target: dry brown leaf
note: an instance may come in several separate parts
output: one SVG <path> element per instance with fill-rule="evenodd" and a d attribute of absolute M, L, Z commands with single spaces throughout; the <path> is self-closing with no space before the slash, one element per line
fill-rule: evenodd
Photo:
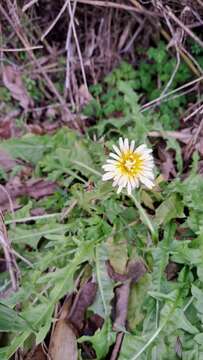
<path fill-rule="evenodd" d="M 71 326 L 67 321 L 66 319 L 68 315 L 69 309 L 70 304 L 67 302 L 63 305 L 62 310 L 62 312 L 59 320 L 56 324 L 53 332 L 51 337 L 49 349 L 49 354 L 52 360 L 77 360 L 78 356 L 77 347 L 77 343 L 76 336 Z"/>
<path fill-rule="evenodd" d="M 13 167 L 15 167 L 17 163 L 16 162 L 6 151 L 2 150 L 0 150 L 0 167 L 4 169 L 7 172 L 13 169 Z"/>
<path fill-rule="evenodd" d="M 113 326 L 114 330 L 118 330 L 122 328 L 125 328 L 127 316 L 128 308 L 128 303 L 130 290 L 130 286 L 131 280 L 129 280 L 120 286 L 115 289 L 116 299 L 116 307 L 115 311 L 116 313 L 115 320 Z"/>
<path fill-rule="evenodd" d="M 29 196 L 34 198 L 37 199 L 53 194 L 56 189 L 57 186 L 55 182 L 50 181 L 46 181 L 42 179 L 31 179 L 27 181 L 23 181 L 18 177 L 16 176 L 9 181 L 4 188 L 5 190 L 6 191 L 1 190 L 0 193 L 0 206 L 1 210 L 10 210 L 10 208 L 9 197 L 10 197 L 14 209 L 20 208 L 18 207 L 20 206 L 16 203 L 16 199 L 22 196 Z"/>
<path fill-rule="evenodd" d="M 176 176 L 176 172 L 174 163 L 174 159 L 171 152 L 160 146 L 159 148 L 158 146 L 158 152 L 161 162 L 160 166 L 162 174 L 165 180 L 169 180 L 171 174 L 174 178 Z"/>
<path fill-rule="evenodd" d="M 22 81 L 20 73 L 14 66 L 8 65 L 3 68 L 3 82 L 4 84 L 8 89 L 10 91 L 13 98 L 19 101 L 21 106 L 25 109 L 27 109 L 30 105 L 31 107 L 33 102 L 32 100 L 29 96 L 29 95 Z"/>
<path fill-rule="evenodd" d="M 77 331 L 79 331 L 82 329 L 86 310 L 93 302 L 95 298 L 97 289 L 97 284 L 92 282 L 91 282 L 84 284 L 79 291 L 74 300 L 68 319 Z"/>
<path fill-rule="evenodd" d="M 138 261 L 130 261 L 127 268 L 127 272 L 125 275 L 115 272 L 114 268 L 111 265 L 109 261 L 106 262 L 107 270 L 108 274 L 110 278 L 117 282 L 123 282 L 129 279 L 135 283 L 139 281 L 140 277 L 141 277 L 145 274 L 147 270 L 145 265 L 144 264 L 141 260 L 136 260 Z"/>
<path fill-rule="evenodd" d="M 25 356 L 24 360 L 46 360 L 47 358 L 43 349 L 41 345 L 36 346 L 34 349 L 33 349 Z"/>
<path fill-rule="evenodd" d="M 92 96 L 85 85 L 83 84 L 82 84 L 79 89 L 78 91 L 78 95 L 81 108 L 82 107 L 88 104 L 93 98 Z"/>

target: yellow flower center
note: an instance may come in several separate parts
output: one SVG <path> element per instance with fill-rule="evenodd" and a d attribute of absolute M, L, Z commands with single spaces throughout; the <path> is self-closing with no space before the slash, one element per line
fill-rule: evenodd
<path fill-rule="evenodd" d="M 130 177 L 132 177 L 138 174 L 142 171 L 143 167 L 143 161 L 141 155 L 138 154 L 130 151 L 123 153 L 118 161 L 117 166 L 118 169 L 122 175 L 126 175 Z"/>

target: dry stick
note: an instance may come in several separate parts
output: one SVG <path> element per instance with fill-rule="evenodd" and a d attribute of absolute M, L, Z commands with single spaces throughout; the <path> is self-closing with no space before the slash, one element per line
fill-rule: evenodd
<path fill-rule="evenodd" d="M 58 99 L 60 103 L 63 107 L 68 115 L 70 120 L 72 120 L 72 115 L 68 108 L 67 107 L 64 100 L 58 92 L 53 83 L 44 70 L 38 62 L 37 59 L 31 49 L 30 51 L 29 49 L 28 54 L 29 54 L 31 58 L 39 69 L 47 83 L 48 83 L 49 87 Z M 10 18 L 7 13 L 4 9 L 0 3 L 0 10 L 11 26 L 14 30 L 21 41 L 26 48 L 30 47 L 30 45 L 26 36 L 24 35 L 23 37 L 22 35 L 18 29 L 16 29 L 13 22 Z"/>
<path fill-rule="evenodd" d="M 65 85 L 66 89 L 70 89 L 70 61 L 71 55 L 70 44 L 72 32 L 71 20 L 70 22 L 67 35 L 66 42 L 66 48 L 65 46 L 67 53 L 66 72 L 66 78 Z M 76 6 L 77 2 L 75 0 L 72 15 L 73 16 L 74 16 L 76 8 Z"/>
<path fill-rule="evenodd" d="M 55 19 L 44 33 L 41 37 L 41 41 L 44 40 L 44 39 L 53 28 L 56 24 L 65 10 L 68 5 L 68 4 L 70 1 L 71 0 L 66 0 L 63 6 L 59 12 Z"/>
<path fill-rule="evenodd" d="M 31 0 L 31 1 L 23 6 L 22 11 L 23 12 L 27 11 L 31 6 L 38 2 L 38 0 Z"/>
<path fill-rule="evenodd" d="M 203 106 L 202 104 L 200 107 L 199 107 L 186 117 L 184 118 L 183 119 L 184 122 L 188 120 L 192 117 L 199 112 L 201 113 L 199 114 L 202 114 Z"/>
<path fill-rule="evenodd" d="M 188 34 L 191 38 L 193 38 L 194 41 L 198 43 L 198 45 L 202 47 L 203 49 L 203 43 L 189 28 L 180 20 L 175 16 L 170 8 L 170 7 L 167 6 L 166 8 L 168 12 L 168 14 L 171 18 L 172 19 Z"/>
<path fill-rule="evenodd" d="M 179 50 L 181 57 L 188 66 L 192 71 L 195 75 L 200 76 L 201 73 L 199 72 L 193 64 L 193 62 L 188 57 L 182 50 L 183 50 L 183 48 Z M 171 41 L 171 38 L 169 34 L 160 26 L 160 32 L 165 39 L 169 42 Z M 130 0 L 130 2 L 134 4 L 136 8 L 144 10 L 144 7 L 138 2 L 140 1 L 134 0 Z M 149 21 L 150 21 L 153 26 L 154 24 L 150 17 L 149 16 Z"/>
<path fill-rule="evenodd" d="M 97 6 L 104 7 L 110 7 L 123 10 L 132 11 L 140 14 L 144 14 L 149 16 L 150 17 L 154 16 L 156 14 L 153 12 L 149 11 L 142 7 L 138 8 L 137 8 L 123 4 L 120 4 L 108 1 L 87 0 L 78 0 L 78 3 L 82 3 L 84 4 Z M 73 0 L 72 0 L 70 1 L 75 1 Z"/>
<path fill-rule="evenodd" d="M 8 268 L 11 280 L 13 290 L 16 291 L 18 287 L 18 275 L 19 271 L 16 263 L 15 258 L 12 253 L 12 251 L 9 240 L 7 236 L 7 233 L 2 213 L 0 211 L 0 242 L 3 248 L 5 258 Z M 14 266 L 14 270 L 13 268 Z"/>
<path fill-rule="evenodd" d="M 151 101 L 145 104 L 141 107 L 141 111 L 147 108 L 153 104 L 154 104 L 167 97 L 170 95 L 171 95 L 179 91 L 184 89 L 189 86 L 202 81 L 203 80 L 203 76 L 200 76 L 200 77 L 179 87 L 179 88 L 173 90 L 162 96 L 163 97 L 159 96 L 158 98 Z"/>
<path fill-rule="evenodd" d="M 160 96 L 162 97 L 162 96 L 166 94 L 171 85 L 178 70 L 180 63 L 180 56 L 179 49 L 177 43 L 177 41 L 175 39 L 175 34 L 173 34 L 173 29 L 165 13 L 164 12 L 164 16 L 168 26 L 171 32 L 172 38 L 172 42 L 174 37 L 174 44 L 176 51 L 176 58 L 177 60 L 176 65 L 170 78 L 167 84 L 162 92 Z"/>
<path fill-rule="evenodd" d="M 82 56 L 79 43 L 78 40 L 76 31 L 73 16 L 74 18 L 74 13 L 72 11 L 70 2 L 69 0 L 68 7 L 68 8 L 70 16 L 70 22 L 72 27 L 73 33 L 75 40 L 77 50 L 80 62 L 81 69 L 83 78 L 84 84 L 87 90 L 88 90 L 87 82 L 86 77 L 86 76 L 84 68 Z M 75 0 L 74 6 L 75 5 L 76 7 L 77 1 L 78 0 Z"/>
<path fill-rule="evenodd" d="M 26 51 L 40 49 L 44 47 L 41 45 L 37 46 L 33 46 L 26 48 L 18 48 L 12 49 L 0 48 L 0 51 L 5 52 L 17 52 Z"/>

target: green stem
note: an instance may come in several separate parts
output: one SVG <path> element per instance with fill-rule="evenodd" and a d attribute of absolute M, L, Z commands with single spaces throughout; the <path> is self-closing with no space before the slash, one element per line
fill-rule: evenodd
<path fill-rule="evenodd" d="M 139 211 L 140 217 L 144 224 L 147 226 L 151 233 L 152 237 L 152 238 L 155 242 L 157 239 L 157 235 L 153 225 L 149 217 L 144 209 L 134 195 L 131 194 L 130 197 L 132 199 L 138 210 Z"/>

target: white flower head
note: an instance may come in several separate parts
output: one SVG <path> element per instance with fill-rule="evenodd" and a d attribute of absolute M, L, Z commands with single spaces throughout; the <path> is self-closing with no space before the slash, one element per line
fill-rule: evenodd
<path fill-rule="evenodd" d="M 151 154 L 152 150 L 148 148 L 145 144 L 139 146 L 135 149 L 135 142 L 133 139 L 129 144 L 129 140 L 126 137 L 125 139 L 119 138 L 119 147 L 113 145 L 114 152 L 110 153 L 105 165 L 102 166 L 105 172 L 102 178 L 104 181 L 108 180 L 113 179 L 113 187 L 118 186 L 117 194 L 121 192 L 123 188 L 127 188 L 127 191 L 130 196 L 133 189 L 140 186 L 141 183 L 150 189 L 154 186 L 154 176 L 153 172 L 154 164 L 153 158 Z"/>

